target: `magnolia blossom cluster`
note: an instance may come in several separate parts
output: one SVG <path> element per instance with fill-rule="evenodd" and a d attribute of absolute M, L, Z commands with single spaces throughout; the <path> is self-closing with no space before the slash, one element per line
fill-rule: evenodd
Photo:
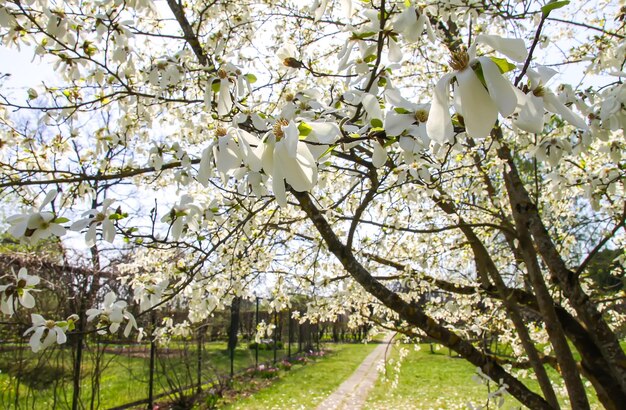
<path fill-rule="evenodd" d="M 41 280 L 38 276 L 28 274 L 27 268 L 21 268 L 17 274 L 5 275 L 4 280 L 8 279 L 8 283 L 0 285 L 0 312 L 11 317 L 15 314 L 19 306 L 28 309 L 33 309 L 37 303 L 33 294 L 39 291 L 36 287 Z M 41 314 L 31 313 L 32 326 L 24 332 L 24 337 L 30 334 L 29 343 L 34 353 L 46 348 L 55 343 L 64 344 L 67 339 L 66 332 L 74 330 L 75 324 L 79 319 L 78 315 L 72 314 L 66 320 L 58 321 L 46 319 Z M 115 334 L 123 322 L 127 322 L 124 332 L 125 337 L 129 335 L 131 330 L 138 328 L 134 316 L 128 311 L 126 302 L 118 300 L 113 292 L 109 292 L 105 297 L 102 307 L 89 309 L 86 313 L 88 322 L 97 319 L 99 329 L 98 334 L 104 334 L 108 331 Z"/>
<path fill-rule="evenodd" d="M 17 301 L 23 308 L 31 309 L 35 307 L 35 299 L 31 292 L 36 292 L 35 286 L 39 284 L 40 278 L 34 275 L 29 275 L 26 268 L 21 268 L 16 276 L 14 272 L 9 277 L 10 283 L 4 285 L 0 285 L 0 311 L 6 315 L 11 316 L 15 313 Z"/>
<path fill-rule="evenodd" d="M 137 324 L 135 318 L 127 309 L 127 302 L 121 300 L 117 300 L 117 296 L 113 291 L 106 294 L 101 308 L 94 308 L 87 310 L 87 321 L 90 322 L 97 319 L 98 334 L 107 334 L 106 327 L 110 333 L 116 333 L 125 320 L 127 323 L 123 333 L 127 338 L 133 328 L 137 329 Z"/>
<path fill-rule="evenodd" d="M 524 91 L 517 88 L 503 75 L 514 67 L 507 60 L 484 56 L 476 57 L 476 47 L 482 43 L 518 63 L 523 63 L 527 57 L 527 51 L 523 40 L 504 38 L 493 35 L 479 35 L 468 51 L 461 49 L 453 53 L 450 64 L 454 71 L 443 76 L 437 83 L 427 123 L 428 135 L 438 143 L 452 142 L 455 132 L 450 110 L 449 86 L 454 83 L 454 107 L 459 117 L 455 120 L 463 125 L 468 136 L 475 138 L 484 138 L 490 135 L 499 114 L 504 118 L 511 117 L 514 125 L 524 131 L 534 133 L 543 133 L 546 110 L 559 115 L 574 126 L 583 129 L 587 128 L 585 121 L 578 116 L 549 90 L 544 85 L 555 72 L 541 67 L 536 71 L 529 68 L 526 73 L 531 85 Z"/>

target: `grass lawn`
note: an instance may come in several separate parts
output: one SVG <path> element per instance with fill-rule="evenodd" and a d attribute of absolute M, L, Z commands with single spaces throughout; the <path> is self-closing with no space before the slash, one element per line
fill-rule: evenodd
<path fill-rule="evenodd" d="M 380 377 L 368 398 L 365 408 L 370 410 L 439 409 L 467 409 L 470 402 L 475 406 L 482 406 L 486 404 L 489 392 L 488 387 L 473 380 L 476 374 L 474 366 L 463 359 L 448 356 L 448 349 L 442 349 L 431 355 L 429 345 L 424 343 L 419 351 L 415 351 L 412 345 L 403 346 L 409 351 L 407 357 L 403 360 L 396 389 L 391 386 L 395 373 L 391 370 L 392 364 L 388 364 L 388 373 L 386 378 Z M 518 409 L 524 407 L 511 396 L 506 396 L 503 409 Z M 602 409 L 594 394 L 590 394 L 590 400 L 593 408 Z M 534 380 L 524 379 L 529 387 L 538 392 L 539 388 Z M 550 376 L 556 379 L 557 375 L 552 369 L 548 369 Z M 397 357 L 398 351 L 395 347 L 390 356 Z M 489 408 L 498 408 L 492 399 Z M 498 388 L 491 383 L 491 392 Z M 570 407 L 565 403 L 564 408 Z"/>
<path fill-rule="evenodd" d="M 270 386 L 244 399 L 238 401 L 224 408 L 231 410 L 239 409 L 252 410 L 266 410 L 313 409 L 337 388 L 344 380 L 348 378 L 369 353 L 375 348 L 376 344 L 351 344 L 329 345 L 332 350 L 328 357 L 321 360 L 314 364 L 303 366 L 298 366 L 287 372 L 283 373 L 281 378 Z"/>
<path fill-rule="evenodd" d="M 16 408 L 16 390 L 20 408 L 46 409 L 55 408 L 70 408 L 72 397 L 72 361 L 70 349 L 52 349 L 41 354 L 34 354 L 28 349 L 0 352 L 0 409 Z M 103 353 L 101 363 L 100 393 L 96 394 L 94 404 L 100 408 L 108 408 L 147 398 L 148 392 L 149 351 L 130 354 L 121 350 L 116 354 L 117 345 Z M 172 389 L 170 382 L 176 386 L 186 386 L 196 382 L 197 350 L 195 344 L 183 345 L 179 343 L 158 350 L 159 359 L 156 364 L 154 390 L 156 394 Z M 214 378 L 216 374 L 227 375 L 231 369 L 226 343 L 217 342 L 204 344 L 202 380 L 206 381 Z M 82 366 L 81 399 L 85 407 L 89 409 L 92 395 L 91 379 L 95 368 L 92 351 L 86 351 Z M 255 365 L 255 351 L 247 348 L 247 343 L 242 343 L 236 350 L 234 368 L 238 372 Z M 273 357 L 273 351 L 259 350 L 259 362 L 271 361 Z M 280 349 L 277 353 L 279 358 L 287 353 Z"/>

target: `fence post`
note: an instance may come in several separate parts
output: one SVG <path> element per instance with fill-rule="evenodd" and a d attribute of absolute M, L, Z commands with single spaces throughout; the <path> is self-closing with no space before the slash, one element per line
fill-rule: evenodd
<path fill-rule="evenodd" d="M 293 334 L 292 333 L 292 325 L 291 308 L 289 308 L 288 313 L 288 358 L 291 358 L 291 347 Z"/>
<path fill-rule="evenodd" d="M 197 394 L 201 393 L 202 389 L 202 367 L 203 339 L 203 335 L 204 325 L 202 325 L 198 328 L 197 351 Z"/>
<path fill-rule="evenodd" d="M 154 309 L 151 314 L 150 352 L 149 373 L 149 377 L 148 406 L 148 410 L 153 409 L 154 393 L 154 375 L 156 355 L 156 343 L 155 339 L 156 317 L 156 312 Z"/>
<path fill-rule="evenodd" d="M 259 319 L 259 303 L 260 297 L 256 296 L 256 308 L 255 321 L 256 323 L 255 330 L 258 329 Z M 260 343 L 255 343 L 256 348 L 255 349 L 255 368 L 258 368 L 259 345 L 259 344 Z"/>
<path fill-rule="evenodd" d="M 237 334 L 239 326 L 240 300 L 239 296 L 235 296 L 232 301 L 231 308 L 231 319 L 229 333 L 228 348 L 230 351 L 230 378 L 234 377 L 234 366 L 235 350 L 237 343 Z"/>
<path fill-rule="evenodd" d="M 86 318 L 84 306 L 84 300 L 81 304 L 81 310 L 79 313 L 80 317 L 78 321 L 77 336 L 73 374 L 73 379 L 72 410 L 76 410 L 79 408 L 80 394 L 80 388 L 81 370 L 83 347 L 84 334 Z"/>
<path fill-rule="evenodd" d="M 273 359 L 273 363 L 275 364 L 277 360 L 277 346 L 278 326 L 279 326 L 278 319 L 278 313 L 274 311 L 275 336 L 274 334 Z"/>

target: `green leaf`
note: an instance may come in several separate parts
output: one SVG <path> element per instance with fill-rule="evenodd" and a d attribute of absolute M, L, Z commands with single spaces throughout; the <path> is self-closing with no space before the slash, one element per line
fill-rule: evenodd
<path fill-rule="evenodd" d="M 299 134 L 300 136 L 304 136 L 305 137 L 309 135 L 312 130 L 312 127 L 305 122 L 301 122 L 298 126 Z"/>
<path fill-rule="evenodd" d="M 69 222 L 69 219 L 64 217 L 60 217 L 56 218 L 51 222 L 59 224 Z"/>
<path fill-rule="evenodd" d="M 253 74 L 247 74 L 246 77 L 251 84 L 255 83 L 257 81 L 257 77 Z"/>
<path fill-rule="evenodd" d="M 126 213 L 121 213 L 123 214 L 118 213 L 114 213 L 110 215 L 109 214 L 108 219 L 113 220 L 120 220 L 125 218 L 129 215 Z"/>
<path fill-rule="evenodd" d="M 213 92 L 219 92 L 220 86 L 220 81 L 218 80 L 214 80 L 211 86 Z"/>
<path fill-rule="evenodd" d="M 394 111 L 399 114 L 411 114 L 412 112 L 404 108 L 400 107 L 396 107 L 395 109 L 394 107 Z"/>
<path fill-rule="evenodd" d="M 364 62 L 368 63 L 372 62 L 376 60 L 376 55 L 369 55 L 364 58 Z"/>
<path fill-rule="evenodd" d="M 380 119 L 376 118 L 374 118 L 370 120 L 370 124 L 375 128 L 381 128 L 383 127 L 383 123 Z"/>
<path fill-rule="evenodd" d="M 491 60 L 497 65 L 501 72 L 501 73 L 505 73 L 510 71 L 516 68 L 516 66 L 504 58 L 490 57 Z"/>
<path fill-rule="evenodd" d="M 569 4 L 571 2 L 568 0 L 563 0 L 561 1 L 557 1 L 551 2 L 542 7 L 541 10 L 544 18 L 548 16 L 551 11 L 557 9 L 561 8 Z"/>

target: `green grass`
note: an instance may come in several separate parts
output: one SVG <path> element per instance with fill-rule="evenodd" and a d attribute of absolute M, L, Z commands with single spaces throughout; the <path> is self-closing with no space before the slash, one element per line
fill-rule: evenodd
<path fill-rule="evenodd" d="M 18 390 L 19 407 L 39 409 L 60 408 L 70 408 L 72 398 L 72 365 L 71 350 L 57 348 L 35 355 L 28 349 L 17 351 L 0 352 L 0 408 L 15 408 L 15 397 Z M 100 392 L 95 402 L 101 408 L 108 408 L 147 398 L 148 392 L 149 350 L 141 357 L 134 357 L 122 351 L 118 353 L 104 353 L 101 367 Z M 177 348 L 176 352 L 168 354 L 168 348 L 162 348 L 158 350 L 161 359 L 157 361 L 154 386 L 155 394 L 171 390 L 169 379 L 176 386 L 185 386 L 195 383 L 196 379 L 197 352 L 195 344 L 170 344 L 170 352 Z M 202 379 L 206 381 L 212 379 L 217 375 L 228 375 L 230 370 L 230 362 L 225 343 L 208 343 L 204 345 Z M 91 378 L 95 369 L 92 355 L 86 351 L 82 366 L 81 399 L 88 409 L 92 397 Z M 246 342 L 236 349 L 234 368 L 238 372 L 255 365 L 255 350 L 248 350 Z M 259 351 L 259 363 L 273 360 L 273 351 Z M 286 350 L 279 350 L 277 354 L 279 358 L 286 354 Z M 21 372 L 18 383 L 18 370 L 21 366 Z"/>
<path fill-rule="evenodd" d="M 328 357 L 310 365 L 293 367 L 289 372 L 284 372 L 281 378 L 270 386 L 225 408 L 231 410 L 241 409 L 250 410 L 266 410 L 313 409 L 337 388 L 343 381 L 349 377 L 370 352 L 375 348 L 376 344 L 348 344 L 332 345 L 333 352 Z"/>
<path fill-rule="evenodd" d="M 394 366 L 393 362 L 387 365 L 388 370 L 387 377 L 380 377 L 373 390 L 369 394 L 365 409 L 376 410 L 383 410 L 387 409 L 400 410 L 409 409 L 413 410 L 440 409 L 467 409 L 470 402 L 475 406 L 486 404 L 489 391 L 487 385 L 479 383 L 474 380 L 476 375 L 475 366 L 460 358 L 448 356 L 448 349 L 442 349 L 431 354 L 429 344 L 422 344 L 420 351 L 415 351 L 412 345 L 403 346 L 408 350 L 408 354 L 402 362 L 399 374 L 393 370 Z M 524 407 L 511 396 L 506 396 L 503 409 L 515 409 Z M 535 380 L 522 379 L 533 391 L 539 391 L 538 385 Z M 593 408 L 601 408 L 594 394 L 590 394 L 590 400 Z M 559 376 L 552 369 L 548 369 L 549 374 L 555 381 Z M 398 352 L 396 347 L 391 355 L 393 359 L 397 358 Z M 490 388 L 492 392 L 498 388 L 492 382 Z M 491 408 L 497 408 L 491 399 Z M 398 380 L 397 385 L 394 389 L 394 379 Z M 564 408 L 569 407 L 565 404 Z"/>

